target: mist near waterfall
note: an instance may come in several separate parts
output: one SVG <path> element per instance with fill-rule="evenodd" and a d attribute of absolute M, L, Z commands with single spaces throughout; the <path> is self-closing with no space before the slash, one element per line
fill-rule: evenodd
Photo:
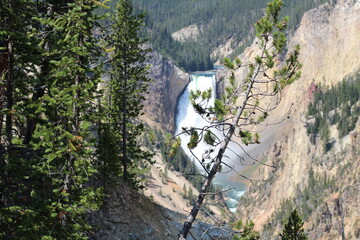
<path fill-rule="evenodd" d="M 184 128 L 189 129 L 193 127 L 202 128 L 210 124 L 198 114 L 193 107 L 189 99 L 190 92 L 199 90 L 201 91 L 205 91 L 212 88 L 212 94 L 208 107 L 213 106 L 216 94 L 216 79 L 215 74 L 209 74 L 192 74 L 192 81 L 188 85 L 182 96 L 180 98 L 178 103 L 176 121 L 176 135 L 182 132 Z M 190 139 L 190 135 L 185 134 L 180 135 L 181 141 L 181 145 L 186 154 L 190 157 L 190 159 L 194 160 L 198 167 L 201 168 L 199 162 L 195 160 L 187 145 Z M 193 154 L 199 159 L 201 159 L 202 155 L 208 147 L 204 142 L 200 142 L 196 148 L 192 150 Z"/>
<path fill-rule="evenodd" d="M 207 106 L 209 107 L 214 105 L 216 94 L 216 78 L 215 73 L 210 72 L 206 73 L 192 74 L 192 79 L 183 93 L 178 102 L 176 120 L 176 135 L 180 134 L 185 127 L 186 129 L 195 128 L 202 128 L 210 124 L 198 114 L 193 107 L 189 99 L 191 91 L 198 91 L 196 90 L 205 91 L 211 88 L 212 92 L 212 95 Z M 228 198 L 227 205 L 232 212 L 235 212 L 239 197 L 243 196 L 245 189 L 245 185 L 235 180 L 237 175 L 225 166 L 223 169 L 223 173 L 218 173 L 215 178 L 213 183 L 220 186 L 224 189 L 235 188 L 232 190 L 227 192 L 226 194 Z M 202 167 L 197 159 L 201 159 L 205 152 L 210 147 L 203 142 L 200 142 L 197 147 L 190 152 L 187 145 L 191 137 L 185 133 L 180 135 L 181 142 L 181 146 L 189 158 L 195 162 L 201 172 L 204 171 Z M 241 164 L 233 164 L 240 160 L 235 154 L 227 150 L 225 154 L 229 157 L 224 159 L 225 162 L 232 165 L 237 165 L 237 169 Z M 213 131 L 219 139 L 222 139 L 224 133 L 220 131 Z M 242 154 L 242 150 L 234 146 L 230 146 L 234 149 Z"/>

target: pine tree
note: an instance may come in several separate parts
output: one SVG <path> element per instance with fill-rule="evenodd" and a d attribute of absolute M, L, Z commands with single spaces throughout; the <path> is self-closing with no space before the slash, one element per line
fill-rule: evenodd
<path fill-rule="evenodd" d="M 95 149 L 107 145 L 108 149 L 103 156 L 107 158 L 123 158 L 117 147 L 122 150 L 120 143 L 126 142 L 126 162 L 129 166 L 129 180 L 135 182 L 135 174 L 142 172 L 137 170 L 142 160 L 150 160 L 151 154 L 140 149 L 137 138 L 145 128 L 136 121 L 142 107 L 141 103 L 148 81 L 146 77 L 146 67 L 142 65 L 147 51 L 141 50 L 141 42 L 135 35 L 141 24 L 140 18 L 130 17 L 131 6 L 124 2 L 119 9 L 129 18 L 127 22 L 120 18 L 113 32 L 117 34 L 117 28 L 124 23 L 129 25 L 115 39 L 120 40 L 115 44 L 113 80 L 110 84 L 110 103 L 106 116 L 115 118 L 109 122 L 117 124 L 95 126 L 106 121 L 97 111 L 96 104 L 102 95 L 97 89 L 100 81 L 101 65 L 97 64 L 100 52 L 98 44 L 93 35 L 94 28 L 99 22 L 94 10 L 104 3 L 94 0 L 37 1 L 23 0 L 0 0 L 0 51 L 1 55 L 0 112 L 0 238 L 11 239 L 86 239 L 90 227 L 85 218 L 87 213 L 99 207 L 103 189 L 91 187 L 90 179 L 96 171 L 95 164 L 96 158 Z M 112 137 L 110 146 L 102 137 L 97 138 L 97 133 Z M 127 34 L 135 38 L 126 38 L 127 42 L 121 42 Z M 121 66 L 121 59 L 126 60 L 127 64 Z M 124 66 L 129 67 L 123 76 Z M 129 76 L 124 83 L 124 75 Z M 127 132 L 123 135 L 124 126 Z M 128 94 L 124 99 L 122 94 Z"/>
<path fill-rule="evenodd" d="M 187 188 L 185 184 L 183 185 L 183 189 L 184 195 L 183 193 L 185 199 L 186 197 L 187 199 Z"/>
<path fill-rule="evenodd" d="M 26 210 L 30 202 L 29 196 L 31 189 L 31 182 L 27 179 L 31 171 L 31 161 L 28 156 L 31 155 L 32 150 L 22 144 L 23 134 L 25 119 L 28 116 L 27 107 L 30 103 L 29 96 L 32 92 L 33 86 L 37 80 L 36 66 L 38 63 L 39 48 L 37 47 L 39 43 L 39 39 L 28 34 L 33 28 L 35 22 L 32 17 L 36 17 L 36 6 L 34 1 L 26 0 L 0 0 L 0 55 L 1 59 L 0 86 L 0 217 L 0 239 L 23 239 L 24 233 L 32 228 L 31 223 L 33 212 Z"/>
<path fill-rule="evenodd" d="M 297 210 L 295 209 L 290 215 L 288 219 L 288 222 L 285 224 L 283 232 L 280 234 L 281 240 L 307 240 L 308 238 L 304 232 L 304 230 L 302 228 L 304 223 L 301 218 L 298 214 Z"/>
<path fill-rule="evenodd" d="M 47 24 L 43 24 L 45 19 L 53 19 L 57 16 L 64 14 L 68 11 L 68 3 L 72 2 L 72 0 L 63 0 L 61 1 L 51 0 L 41 2 L 37 1 L 36 10 L 36 17 L 33 18 L 37 21 L 33 24 L 33 28 L 30 34 L 38 39 L 38 44 L 30 46 L 33 48 L 39 48 L 39 52 L 36 56 L 38 60 L 37 66 L 39 67 L 39 70 L 35 71 L 36 75 L 36 80 L 30 88 L 31 90 L 29 101 L 22 107 L 25 109 L 24 114 L 26 121 L 24 125 L 24 131 L 23 144 L 28 145 L 32 139 L 36 126 L 41 120 L 37 107 L 39 103 L 39 99 L 44 95 L 47 86 L 51 84 L 52 79 L 49 77 L 52 66 L 53 68 L 51 61 L 56 58 L 60 57 L 53 53 L 53 49 L 57 47 L 61 36 L 59 36 L 57 31 L 53 31 L 53 28 Z"/>
<path fill-rule="evenodd" d="M 12 68 L 12 63 L 20 73 L 15 74 L 11 86 L 14 90 L 12 96 L 13 102 L 6 113 L 11 113 L 5 132 L 7 143 L 4 156 L 1 167 L 1 187 L 5 189 L 1 194 L 6 194 L 5 198 L 1 197 L 1 207 L 0 236 L 6 239 L 85 239 L 90 226 L 85 222 L 85 214 L 99 206 L 100 189 L 95 189 L 88 186 L 89 178 L 94 172 L 94 150 L 91 125 L 95 123 L 94 106 L 97 96 L 97 87 L 99 80 L 99 68 L 91 68 L 98 54 L 98 48 L 92 33 L 97 17 L 93 14 L 97 1 L 83 0 L 65 1 L 49 3 L 45 1 L 41 6 L 32 1 L 13 1 L 8 1 L 11 8 L 0 8 L 15 16 L 11 19 L 5 14 L 5 22 L 14 24 L 11 33 L 14 52 L 17 61 L 10 61 L 8 73 Z"/>
<path fill-rule="evenodd" d="M 193 204 L 194 198 L 193 191 L 191 187 L 189 187 L 188 196 L 188 197 L 190 204 Z"/>
<path fill-rule="evenodd" d="M 14 131 L 14 119 L 16 119 L 22 130 L 24 117 L 28 114 L 25 109 L 28 102 L 28 96 L 31 92 L 32 86 L 36 80 L 36 74 L 35 67 L 38 63 L 39 48 L 37 47 L 39 40 L 35 37 L 28 34 L 33 28 L 34 22 L 33 17 L 36 17 L 36 6 L 34 1 L 26 0 L 0 0 L 0 48 L 3 61 L 6 67 L 1 74 L 0 91 L 1 97 L 0 111 L 1 125 L 3 122 L 3 115 L 5 115 L 5 132 L 1 131 L 3 126 L 0 127 L 1 138 L 0 143 L 2 142 L 7 146 L 12 146 L 14 138 L 18 138 L 22 133 L 21 131 Z M 17 105 L 22 101 L 22 106 Z M 16 145 L 20 142 L 16 140 Z"/>
<path fill-rule="evenodd" d="M 43 206 L 42 220 L 47 222 L 43 224 L 42 235 L 59 239 L 84 239 L 89 228 L 85 220 L 85 215 L 88 211 L 96 209 L 99 205 L 98 198 L 101 193 L 101 189 L 96 189 L 86 186 L 90 176 L 95 172 L 94 157 L 95 157 L 91 125 L 95 123 L 94 105 L 97 98 L 97 86 L 100 79 L 98 67 L 91 68 L 98 55 L 98 48 L 92 32 L 97 18 L 93 13 L 96 6 L 95 1 L 87 0 L 76 0 L 64 6 L 65 12 L 57 13 L 41 22 L 57 34 L 57 41 L 45 54 L 50 57 L 49 75 L 45 93 L 40 99 L 38 109 L 41 114 L 41 123 L 36 127 L 31 144 L 38 153 L 36 156 L 38 163 L 33 167 L 35 174 L 47 180 L 33 187 L 42 186 L 41 190 L 34 190 L 33 195 Z M 45 202 L 44 195 L 48 196 Z"/>
<path fill-rule="evenodd" d="M 241 220 L 240 220 L 235 223 L 233 228 L 234 228 L 235 231 L 240 232 L 240 233 L 233 236 L 233 240 L 256 240 L 260 239 L 260 235 L 259 232 L 255 231 L 254 228 L 255 224 L 251 221 L 246 221 L 245 225 Z"/>
<path fill-rule="evenodd" d="M 193 128 L 185 129 L 183 133 L 191 136 L 187 147 L 194 150 L 201 140 L 209 146 L 201 158 L 194 156 L 202 167 L 206 175 L 197 199 L 179 234 L 179 240 L 185 240 L 210 189 L 211 183 L 224 164 L 223 159 L 226 155 L 227 150 L 235 152 L 229 144 L 236 136 L 246 145 L 259 143 L 259 134 L 250 132 L 251 127 L 263 123 L 270 112 L 279 105 L 279 93 L 286 86 L 292 83 L 300 77 L 299 69 L 301 65 L 298 60 L 300 47 L 296 46 L 293 52 L 288 54 L 283 64 L 276 64 L 280 56 L 284 54 L 286 43 L 286 36 L 284 32 L 287 26 L 288 17 L 283 18 L 279 16 L 283 1 L 275 0 L 267 4 L 265 16 L 255 23 L 257 41 L 260 49 L 260 54 L 256 56 L 250 64 L 243 64 L 238 57 L 233 61 L 225 59 L 224 64 L 230 71 L 229 83 L 225 89 L 225 94 L 216 100 L 213 107 L 208 104 L 211 97 L 210 91 L 200 92 L 191 92 L 190 100 L 195 110 L 209 123 L 203 129 Z M 236 80 L 235 71 L 240 68 L 247 68 L 247 74 L 243 80 Z M 265 97 L 274 98 L 275 106 L 266 105 L 263 101 Z M 214 138 L 215 132 L 219 130 L 223 132 Z"/>
<path fill-rule="evenodd" d="M 111 57 L 111 77 L 110 81 L 107 85 L 108 91 L 106 113 L 109 117 L 107 122 L 104 123 L 104 128 L 109 128 L 108 132 L 102 131 L 101 136 L 112 139 L 116 147 L 116 154 L 109 153 L 109 149 L 100 149 L 101 154 L 112 155 L 113 159 L 107 159 L 108 163 L 104 165 L 116 165 L 120 164 L 122 170 L 121 173 L 123 180 L 136 188 L 140 186 L 137 174 L 142 174 L 141 168 L 147 167 L 147 162 L 151 162 L 152 154 L 142 149 L 138 141 L 140 136 L 144 131 L 145 127 L 138 119 L 141 113 L 143 107 L 144 95 L 146 93 L 150 80 L 147 76 L 147 67 L 144 63 L 146 55 L 149 51 L 143 48 L 145 43 L 138 36 L 138 32 L 142 24 L 144 14 L 134 16 L 131 2 L 126 0 L 120 0 L 117 4 L 115 13 L 112 17 L 113 22 L 110 32 L 108 44 L 112 50 Z M 113 170 L 109 169 L 114 177 L 120 176 L 118 169 Z M 108 162 L 115 162 L 114 164 Z"/>

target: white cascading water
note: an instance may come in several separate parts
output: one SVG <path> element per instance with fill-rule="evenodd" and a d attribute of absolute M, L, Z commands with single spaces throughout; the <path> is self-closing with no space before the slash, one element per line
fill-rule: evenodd
<path fill-rule="evenodd" d="M 210 88 L 212 89 L 212 98 L 211 98 L 208 106 L 213 106 L 216 94 L 216 78 L 214 73 L 208 72 L 210 73 L 194 74 L 192 76 L 192 80 L 189 84 L 179 100 L 177 108 L 176 125 L 176 134 L 182 133 L 184 127 L 188 129 L 192 127 L 201 128 L 208 125 L 208 124 L 194 109 L 189 100 L 190 91 L 198 91 L 196 90 L 204 91 Z M 224 188 L 231 188 L 235 187 L 235 189 L 230 191 L 226 194 L 229 198 L 227 202 L 229 208 L 232 212 L 236 211 L 237 202 L 239 197 L 243 195 L 245 189 L 245 185 L 231 179 L 230 174 L 218 174 L 214 180 L 214 184 L 222 186 Z M 190 138 L 189 135 L 183 134 L 180 135 L 181 141 L 181 145 L 186 154 L 193 160 L 195 159 L 187 147 Z M 196 157 L 200 159 L 208 147 L 202 141 L 193 151 Z M 197 160 L 195 161 L 201 172 L 203 170 Z M 219 136 L 221 140 L 221 136 Z"/>
<path fill-rule="evenodd" d="M 201 128 L 207 126 L 208 124 L 199 114 L 198 115 L 189 100 L 190 92 L 199 90 L 201 91 L 205 91 L 212 88 L 212 96 L 209 102 L 209 106 L 213 106 L 216 94 L 216 81 L 215 74 L 211 73 L 205 74 L 192 74 L 192 81 L 188 85 L 186 89 L 180 98 L 178 104 L 177 108 L 176 125 L 176 134 L 182 133 L 184 127 L 188 129 L 192 127 Z M 184 134 L 180 135 L 181 141 L 181 145 L 187 155 L 192 159 L 193 157 L 187 146 L 190 139 L 190 135 Z M 206 148 L 205 144 L 201 142 L 193 151 L 196 157 L 200 159 Z M 195 160 L 196 164 L 199 163 Z"/>

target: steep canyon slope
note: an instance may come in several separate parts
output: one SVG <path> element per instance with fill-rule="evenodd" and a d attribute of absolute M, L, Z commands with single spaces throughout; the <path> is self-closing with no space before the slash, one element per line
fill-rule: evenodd
<path fill-rule="evenodd" d="M 325 154 L 321 145 L 312 145 L 306 133 L 306 110 L 310 95 L 309 88 L 312 82 L 330 86 L 341 81 L 344 77 L 357 71 L 360 67 L 360 0 L 338 0 L 336 4 L 327 4 L 307 12 L 304 16 L 298 29 L 291 39 L 290 47 L 296 44 L 301 44 L 301 62 L 303 63 L 302 78 L 285 90 L 283 97 L 282 104 L 274 114 L 273 120 L 282 115 L 293 104 L 291 118 L 286 124 L 276 129 L 277 140 L 268 155 L 268 162 L 277 165 L 276 170 L 265 167 L 258 168 L 253 177 L 265 180 L 252 185 L 240 203 L 237 214 L 238 219 L 251 219 L 256 223 L 256 227 L 263 230 L 263 239 L 276 239 L 272 234 L 281 231 L 280 222 L 288 212 L 282 209 L 292 208 L 294 205 L 301 206 L 300 212 L 306 212 L 306 221 L 305 228 L 309 235 L 309 239 L 341 239 L 343 234 L 347 239 L 360 239 L 360 198 L 359 167 L 360 131 L 359 126 L 349 135 L 342 139 L 337 138 L 336 130 L 332 129 L 332 138 L 335 142 L 334 147 Z M 175 239 L 177 229 L 168 225 L 176 225 L 183 217 L 182 215 L 162 208 L 144 197 L 121 186 L 112 196 L 104 212 L 100 213 L 109 234 L 103 232 L 103 239 L 112 239 L 116 236 L 125 239 Z M 145 103 L 143 119 L 150 127 L 172 132 L 175 125 L 175 111 L 177 99 L 189 81 L 190 76 L 179 69 L 169 60 L 154 51 L 153 57 L 149 62 L 152 66 L 149 73 L 153 80 Z M 153 200 L 166 202 L 168 208 L 174 201 L 160 195 L 172 195 L 173 189 L 180 193 L 182 187 L 180 183 L 174 188 L 171 181 L 166 187 L 170 189 L 170 193 L 159 193 Z M 160 175 L 164 167 L 159 159 L 153 172 Z M 253 46 L 244 53 L 245 58 L 255 53 Z M 316 185 L 317 191 L 323 194 L 317 195 L 310 191 Z M 159 183 L 163 180 L 160 176 L 155 176 Z M 315 196 L 304 198 L 304 194 Z"/>
<path fill-rule="evenodd" d="M 175 112 L 177 101 L 182 92 L 190 80 L 190 75 L 180 69 L 169 59 L 163 56 L 154 50 L 149 57 L 148 64 L 150 65 L 149 76 L 152 80 L 146 96 L 146 100 L 144 103 L 144 115 L 142 119 L 153 127 L 161 129 L 170 132 L 174 131 L 175 125 Z"/>
<path fill-rule="evenodd" d="M 354 131 L 340 140 L 335 128 L 331 128 L 331 138 L 334 145 L 330 151 L 324 152 L 320 139 L 316 145 L 311 144 L 306 132 L 306 109 L 313 93 L 309 88 L 312 83 L 330 87 L 344 79 L 348 75 L 352 75 L 360 69 L 360 0 L 340 0 L 335 3 L 323 5 L 306 13 L 303 17 L 300 26 L 292 37 L 290 46 L 301 44 L 301 60 L 303 66 L 301 79 L 296 82 L 285 90 L 281 106 L 274 115 L 278 116 L 293 103 L 294 105 L 290 121 L 277 132 L 278 137 L 276 142 L 269 152 L 268 163 L 274 163 L 277 167 L 275 171 L 266 167 L 259 168 L 253 177 L 264 180 L 251 186 L 246 195 L 240 202 L 237 215 L 243 219 L 252 219 L 258 228 L 264 230 L 263 239 L 277 239 L 272 235 L 280 230 L 280 222 L 292 207 L 297 206 L 305 216 L 306 222 L 305 227 L 310 239 L 360 239 L 360 214 L 359 209 L 360 190 L 359 175 L 360 169 L 359 121 Z M 253 49 L 247 49 L 248 54 Z"/>
<path fill-rule="evenodd" d="M 176 239 L 186 215 L 190 208 L 189 198 L 184 196 L 191 194 L 197 194 L 197 191 L 187 179 L 164 162 L 164 158 L 158 146 L 150 146 L 156 155 L 151 160 L 155 161 L 146 177 L 146 189 L 140 192 L 135 191 L 122 182 L 112 188 L 105 201 L 101 210 L 91 215 L 91 222 L 100 229 L 90 239 L 129 239 L 133 240 L 148 239 Z M 148 59 L 149 68 L 149 76 L 152 80 L 144 104 L 143 114 L 140 119 L 157 134 L 163 135 L 173 132 L 175 125 L 175 111 L 178 98 L 190 80 L 190 75 L 177 68 L 172 61 L 153 50 Z M 199 239 L 203 233 L 209 226 L 204 219 L 195 225 L 192 234 Z M 220 212 L 216 206 L 209 206 L 210 210 L 215 213 L 215 217 L 225 218 L 221 215 L 227 210 Z M 145 146 L 150 140 L 141 139 Z M 218 235 L 217 230 L 208 233 Z M 159 145 L 157 139 L 154 140 Z"/>

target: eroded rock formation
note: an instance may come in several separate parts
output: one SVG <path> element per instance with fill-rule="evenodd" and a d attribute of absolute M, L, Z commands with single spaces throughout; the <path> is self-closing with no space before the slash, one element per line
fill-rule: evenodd
<path fill-rule="evenodd" d="M 307 93 L 311 84 L 320 84 L 330 87 L 344 79 L 345 76 L 352 74 L 360 69 L 360 0 L 340 0 L 330 4 L 326 4 L 309 11 L 304 15 L 300 26 L 291 39 L 290 47 L 296 44 L 301 44 L 301 55 L 300 59 L 303 64 L 302 75 L 300 79 L 285 90 L 280 108 L 274 114 L 280 116 L 282 109 L 287 109 L 290 104 L 294 104 L 290 120 L 286 126 L 282 128 L 275 144 L 268 156 L 268 163 L 278 165 L 276 170 L 265 167 L 260 168 L 257 176 L 265 181 L 252 185 L 238 208 L 238 218 L 252 219 L 259 229 L 266 230 L 263 239 L 273 239 L 268 233 L 275 234 L 281 230 L 280 224 L 273 222 L 275 212 L 287 205 L 283 202 L 287 199 L 294 199 L 299 203 L 304 200 L 299 198 L 300 194 L 306 193 L 311 172 L 320 177 L 335 180 L 335 187 L 324 186 L 323 194 L 319 197 L 309 196 L 314 202 L 307 206 L 314 208 L 308 217 L 305 227 L 310 239 L 345 239 L 360 239 L 360 220 L 359 205 L 360 189 L 358 175 L 360 171 L 360 161 L 358 149 L 360 148 L 359 142 L 355 136 L 360 133 L 359 122 L 353 133 L 341 139 L 337 137 L 336 128 L 330 129 L 334 145 L 330 152 L 325 153 L 321 144 L 312 145 L 306 132 L 306 111 L 308 102 Z"/>
<path fill-rule="evenodd" d="M 150 86 L 144 104 L 144 112 L 145 114 L 143 118 L 151 125 L 156 127 L 160 127 L 164 130 L 173 131 L 175 126 L 175 114 L 177 101 L 182 92 L 190 80 L 190 75 L 184 72 L 173 64 L 174 63 L 154 50 L 149 57 L 149 63 L 151 67 L 149 71 L 149 76 L 153 81 Z"/>

